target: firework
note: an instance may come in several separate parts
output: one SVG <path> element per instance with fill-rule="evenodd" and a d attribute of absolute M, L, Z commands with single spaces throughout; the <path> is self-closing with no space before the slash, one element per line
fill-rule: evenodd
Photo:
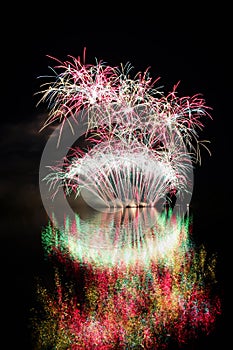
<path fill-rule="evenodd" d="M 198 141 L 198 131 L 204 126 L 201 120 L 202 116 L 209 116 L 208 109 L 200 95 L 178 98 L 176 93 L 177 85 L 167 97 L 158 89 L 154 88 L 155 82 L 150 78 L 148 70 L 131 78 L 130 73 L 133 67 L 129 63 L 120 67 L 110 67 L 99 61 L 94 65 L 81 64 L 80 58 L 71 57 L 72 61 L 60 62 L 54 68 L 55 82 L 45 84 L 40 102 L 49 102 L 50 114 L 42 129 L 56 121 L 60 122 L 60 136 L 65 122 L 69 124 L 74 132 L 71 120 L 78 124 L 84 121 L 83 114 L 87 115 L 87 138 L 93 146 L 85 149 L 76 148 L 72 157 L 63 159 L 60 164 L 50 166 L 51 172 L 45 178 L 53 191 L 53 197 L 60 188 L 65 188 L 66 195 L 73 192 L 79 195 L 81 191 L 92 195 L 94 205 L 115 206 L 127 206 L 154 205 L 169 193 L 175 193 L 178 197 L 191 192 L 192 163 L 200 160 L 200 154 L 199 145 L 206 141 Z"/>
<path fill-rule="evenodd" d="M 196 248 L 191 235 L 191 216 L 177 213 L 172 206 L 175 197 L 175 207 L 184 205 L 186 209 L 192 192 L 193 178 L 193 163 L 201 163 L 200 144 L 207 148 L 205 140 L 199 140 L 199 133 L 204 126 L 203 117 L 210 117 L 209 108 L 200 94 L 179 98 L 177 94 L 178 83 L 167 96 L 155 86 L 158 80 L 153 81 L 148 71 L 138 73 L 132 77 L 133 66 L 129 63 L 116 67 L 111 67 L 102 61 L 91 64 L 82 63 L 80 59 L 69 56 L 66 62 L 50 57 L 57 63 L 52 69 L 51 81 L 41 86 L 39 103 L 48 103 L 49 114 L 41 129 L 57 123 L 58 137 L 57 147 L 51 142 L 46 149 L 42 165 L 55 153 L 53 148 L 68 146 L 65 155 L 63 148 L 55 164 L 46 164 L 47 173 L 43 172 L 42 182 L 48 185 L 55 203 L 47 200 L 47 192 L 42 195 L 47 210 L 54 211 L 47 226 L 42 230 L 42 243 L 46 258 L 55 268 L 54 293 L 40 283 L 37 290 L 41 311 L 36 310 L 32 321 L 35 349 L 49 348 L 78 350 L 83 349 L 165 349 L 172 339 L 180 345 L 201 334 L 207 334 L 213 329 L 215 319 L 221 312 L 221 301 L 211 290 L 212 284 L 216 283 L 215 274 L 216 256 L 209 257 L 204 247 Z M 60 199 L 74 196 L 75 200 L 81 196 L 90 207 L 98 208 L 95 220 L 84 221 L 80 215 L 69 211 L 70 207 Z M 71 145 L 62 136 L 68 126 L 72 130 Z M 84 138 L 74 144 L 74 135 Z M 169 210 L 162 210 L 168 201 Z M 101 212 L 100 207 L 108 208 Z"/>
<path fill-rule="evenodd" d="M 190 159 L 186 153 L 179 151 L 178 147 L 170 147 L 170 152 L 162 151 L 156 151 L 150 150 L 144 145 L 135 140 L 130 143 L 123 139 L 116 142 L 102 142 L 88 152 L 83 155 L 79 149 L 76 149 L 71 159 L 67 159 L 59 165 L 49 167 L 53 170 L 44 178 L 53 190 L 55 195 L 58 190 L 64 188 L 67 195 L 74 193 L 78 196 L 81 192 L 87 203 L 96 203 L 94 205 L 110 207 L 114 206 L 118 207 L 155 205 L 160 200 L 166 201 L 166 195 L 176 189 L 177 195 L 189 190 L 189 175 L 191 171 L 191 163 Z"/>
<path fill-rule="evenodd" d="M 191 142 L 195 137 L 197 142 L 197 129 L 201 130 L 204 126 L 201 120 L 202 116 L 210 116 L 208 112 L 210 107 L 206 106 L 205 101 L 199 93 L 191 97 L 177 97 L 176 91 L 178 84 L 174 86 L 173 91 L 166 96 L 159 89 L 154 87 L 158 79 L 153 82 L 147 69 L 143 74 L 139 72 L 131 79 L 130 72 L 133 68 L 129 63 L 124 66 L 118 67 L 112 67 L 105 65 L 102 61 L 98 62 L 94 65 L 82 64 L 79 58 L 70 57 L 69 61 L 62 62 L 54 58 L 59 64 L 52 68 L 54 81 L 42 84 L 42 90 L 37 93 L 43 95 L 38 103 L 44 102 L 48 102 L 50 114 L 42 129 L 54 122 L 58 121 L 62 124 L 71 117 L 77 122 L 80 122 L 75 118 L 80 117 L 80 111 L 87 111 L 88 115 L 88 129 L 90 130 L 96 127 L 98 129 L 102 126 L 107 126 L 111 129 L 114 124 L 121 126 L 127 133 L 129 124 L 132 134 L 137 128 L 154 142 L 155 134 L 157 139 L 163 142 L 165 148 L 167 138 L 174 133 L 179 135 L 192 149 L 193 147 Z M 61 70 L 60 73 L 55 70 Z"/>

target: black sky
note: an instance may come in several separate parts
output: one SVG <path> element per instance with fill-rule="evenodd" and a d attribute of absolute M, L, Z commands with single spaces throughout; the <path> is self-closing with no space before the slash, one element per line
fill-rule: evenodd
<path fill-rule="evenodd" d="M 2 90 L 1 151 L 2 155 L 1 180 L 1 237 L 2 273 L 1 280 L 8 345 L 5 349 L 16 349 L 15 344 L 26 350 L 30 349 L 26 319 L 32 296 L 34 277 L 43 271 L 43 253 L 40 241 L 41 226 L 46 224 L 46 216 L 40 199 L 38 181 L 39 162 L 46 140 L 45 136 L 38 133 L 40 127 L 44 120 L 42 115 L 45 111 L 45 106 L 36 107 L 37 99 L 34 95 L 39 88 L 40 82 L 36 77 L 50 73 L 48 67 L 52 63 L 45 55 L 50 55 L 65 61 L 68 55 L 76 57 L 82 55 L 86 46 L 86 63 L 94 63 L 95 58 L 102 60 L 113 66 L 130 62 L 135 68 L 135 72 L 144 71 L 149 67 L 153 78 L 160 77 L 160 83 L 168 93 L 179 80 L 178 95 L 185 96 L 202 93 L 207 105 L 211 107 L 213 120 L 206 120 L 206 126 L 200 137 L 210 139 L 211 158 L 203 149 L 203 163 L 194 172 L 194 191 L 191 205 L 194 217 L 194 227 L 197 241 L 205 243 L 210 251 L 217 251 L 219 258 L 219 277 L 225 293 L 229 278 L 227 272 L 230 265 L 231 245 L 228 240 L 232 230 L 230 223 L 232 208 L 232 117 L 232 39 L 230 22 L 227 9 L 217 8 L 213 11 L 199 8 L 174 12 L 158 11 L 142 4 L 136 15 L 130 14 L 123 15 L 119 8 L 114 16 L 110 10 L 108 15 L 90 15 L 88 9 L 83 11 L 65 7 L 49 13 L 46 8 L 37 12 L 36 5 L 32 13 L 26 16 L 22 9 L 19 16 L 6 11 L 7 25 L 2 29 L 1 72 Z M 192 349 L 210 349 L 213 343 L 221 345 L 227 338 L 225 312 L 214 335 L 192 345 Z"/>

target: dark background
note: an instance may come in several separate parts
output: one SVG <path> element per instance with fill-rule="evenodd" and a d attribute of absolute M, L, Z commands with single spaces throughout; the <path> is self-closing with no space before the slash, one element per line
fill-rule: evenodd
<path fill-rule="evenodd" d="M 97 12 L 87 3 L 84 8 L 67 5 L 49 11 L 47 7 L 17 8 L 4 10 L 2 16 L 6 20 L 2 26 L 1 77 L 2 88 L 1 97 L 2 106 L 0 147 L 2 160 L 1 173 L 1 284 L 3 311 L 1 315 L 4 326 L 2 335 L 3 343 L 8 344 L 2 349 L 32 349 L 28 327 L 29 310 L 33 303 L 33 296 L 36 276 L 46 276 L 46 270 L 41 243 L 41 227 L 47 223 L 47 217 L 40 199 L 38 176 L 40 157 L 46 142 L 46 131 L 43 135 L 38 132 L 45 118 L 46 106 L 35 106 L 39 99 L 34 95 L 39 88 L 38 76 L 50 74 L 48 67 L 52 62 L 45 55 L 50 55 L 65 61 L 68 55 L 81 56 L 86 46 L 86 63 L 94 63 L 95 57 L 113 66 L 130 62 L 136 69 L 132 72 L 145 71 L 149 66 L 152 78 L 161 77 L 159 84 L 164 86 L 164 91 L 168 93 L 179 80 L 178 96 L 191 96 L 196 93 L 202 93 L 207 105 L 213 108 L 211 112 L 213 120 L 206 119 L 205 128 L 199 137 L 210 140 L 211 157 L 203 148 L 202 155 L 202 165 L 194 170 L 194 190 L 191 205 L 193 216 L 194 237 L 197 243 L 204 243 L 208 252 L 216 252 L 218 259 L 217 275 L 223 304 L 223 312 L 216 325 L 216 329 L 210 336 L 199 339 L 188 344 L 184 349 L 203 349 L 220 348 L 228 340 L 230 305 L 227 298 L 231 276 L 228 271 L 231 266 L 231 239 L 232 229 L 230 223 L 232 215 L 232 156 L 231 152 L 232 136 L 232 41 L 230 15 L 230 9 L 222 7 L 203 8 L 201 4 L 191 4 L 189 8 L 170 8 L 166 3 L 163 9 L 146 4 L 137 9 L 136 13 L 125 13 L 124 6 L 115 6 Z"/>

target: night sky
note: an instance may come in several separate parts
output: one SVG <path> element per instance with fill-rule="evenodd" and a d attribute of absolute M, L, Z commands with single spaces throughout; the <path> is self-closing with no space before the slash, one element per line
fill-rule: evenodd
<path fill-rule="evenodd" d="M 165 9 L 161 12 L 147 8 L 141 8 L 137 15 L 123 15 L 120 7 L 115 15 L 90 16 L 87 11 L 82 15 L 81 9 L 76 11 L 64 8 L 49 14 L 45 7 L 39 16 L 28 16 L 24 15 L 14 18 L 6 12 L 9 30 L 3 32 L 1 57 L 2 109 L 0 146 L 2 155 L 1 180 L 1 282 L 2 301 L 4 313 L 0 315 L 4 326 L 3 336 L 8 344 L 2 349 L 32 349 L 29 339 L 30 335 L 27 326 L 28 311 L 33 303 L 34 279 L 37 275 L 47 275 L 40 238 L 41 229 L 47 222 L 47 217 L 40 198 L 38 179 L 40 159 L 49 132 L 38 133 L 45 119 L 47 105 L 35 107 L 39 99 L 34 95 L 40 88 L 39 76 L 50 73 L 48 66 L 54 63 L 45 55 L 53 56 L 64 61 L 70 55 L 76 57 L 81 56 L 86 46 L 86 63 L 95 63 L 95 58 L 113 66 L 130 62 L 135 68 L 133 72 L 144 71 L 150 66 L 150 75 L 154 78 L 160 77 L 159 84 L 164 86 L 163 91 L 169 92 L 176 83 L 180 81 L 178 92 L 179 97 L 202 93 L 207 105 L 212 108 L 211 113 L 213 120 L 206 118 L 205 128 L 200 134 L 200 138 L 211 140 L 210 148 L 211 156 L 203 148 L 202 155 L 202 164 L 194 170 L 194 189 L 191 205 L 195 238 L 198 243 L 204 243 L 209 252 L 217 252 L 218 264 L 217 272 L 223 299 L 224 311 L 216 327 L 216 332 L 207 338 L 196 341 L 186 349 L 210 349 L 213 344 L 220 346 L 228 338 L 226 315 L 229 310 L 226 291 L 229 284 L 228 268 L 232 265 L 228 258 L 231 254 L 232 244 L 228 239 L 232 233 L 230 222 L 232 210 L 232 131 L 232 70 L 231 53 L 232 39 L 227 9 L 203 12 L 196 8 L 195 12 L 183 14 L 179 12 L 170 21 Z M 34 14 L 38 12 L 35 6 Z"/>

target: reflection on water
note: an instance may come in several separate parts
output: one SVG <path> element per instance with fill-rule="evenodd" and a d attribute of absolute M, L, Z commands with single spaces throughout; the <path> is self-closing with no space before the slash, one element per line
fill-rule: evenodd
<path fill-rule="evenodd" d="M 100 227 L 110 227 L 112 226 L 116 228 L 122 227 L 131 227 L 136 229 L 139 224 L 143 226 L 146 230 L 149 227 L 153 226 L 156 221 L 157 212 L 154 207 L 147 207 L 121 208 L 117 210 L 113 211 L 111 209 L 107 209 L 104 211 L 98 211 L 90 207 L 79 206 L 76 211 L 77 213 L 83 221 L 87 222 L 91 225 L 95 226 L 96 228 Z"/>
<path fill-rule="evenodd" d="M 49 251 L 54 247 L 58 248 L 74 259 L 101 264 L 113 265 L 121 260 L 128 263 L 132 263 L 138 260 L 142 260 L 146 263 L 152 259 L 167 259 L 167 263 L 172 260 L 173 255 L 179 250 L 180 255 L 184 255 L 190 243 L 188 235 L 188 219 L 176 217 L 174 217 L 166 212 L 159 214 L 155 208 L 143 207 L 145 208 L 125 208 L 115 212 L 99 212 L 90 208 L 81 208 L 78 214 L 78 210 L 74 220 L 70 221 L 69 217 L 64 217 L 64 230 L 56 229 L 56 225 L 49 225 L 44 231 L 42 235 L 44 246 Z M 55 216 L 52 222 L 56 222 Z"/>
<path fill-rule="evenodd" d="M 212 286 L 216 283 L 215 276 L 216 257 L 208 254 L 204 247 L 196 248 L 190 236 L 191 218 L 174 216 L 168 212 L 158 214 L 154 208 L 128 208 L 115 212 L 98 212 L 90 208 L 80 207 L 73 221 L 65 216 L 63 230 L 56 228 L 55 219 L 45 227 L 42 233 L 42 242 L 46 254 L 54 268 L 54 292 L 45 288 L 42 284 L 38 286 L 39 309 L 35 310 L 32 320 L 33 338 L 36 349 L 119 349 L 166 349 L 174 341 L 179 347 L 200 335 L 206 335 L 214 329 L 215 320 L 221 311 L 220 299 L 213 291 Z"/>

